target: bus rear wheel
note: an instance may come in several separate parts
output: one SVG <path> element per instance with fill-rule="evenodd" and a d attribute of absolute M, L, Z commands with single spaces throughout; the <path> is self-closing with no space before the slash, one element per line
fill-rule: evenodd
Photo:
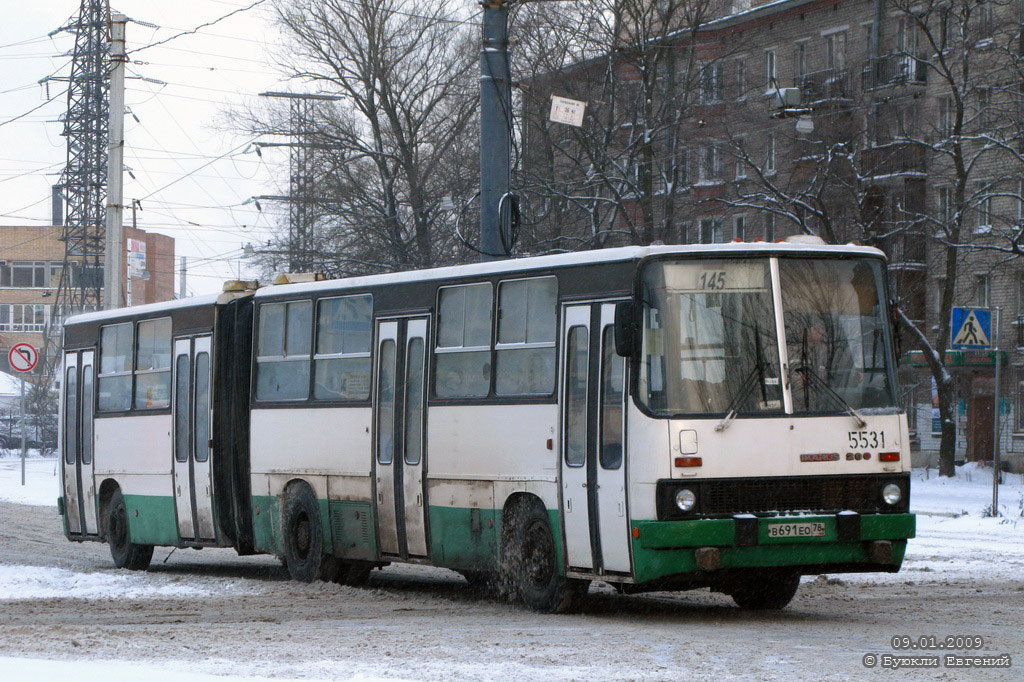
<path fill-rule="evenodd" d="M 795 595 L 799 586 L 800 580 L 800 574 L 783 573 L 760 576 L 752 576 L 747 580 L 734 586 L 730 591 L 730 595 L 738 606 L 744 609 L 757 610 L 779 610 L 788 605 Z"/>
<path fill-rule="evenodd" d="M 150 565 L 154 549 L 153 545 L 144 545 L 131 542 L 130 537 L 128 517 L 123 497 L 118 488 L 113 493 L 107 506 L 104 522 L 106 537 L 114 564 L 118 568 L 123 568 L 131 570 L 146 570 Z"/>
<path fill-rule="evenodd" d="M 510 521 L 509 555 L 506 569 L 519 596 L 528 607 L 535 611 L 543 613 L 565 613 L 575 608 L 589 587 L 589 581 L 568 578 L 560 573 L 557 563 L 557 553 L 546 510 L 536 504 L 520 505 L 513 511 Z"/>
<path fill-rule="evenodd" d="M 292 579 L 309 583 L 321 578 L 324 567 L 323 540 L 323 531 L 317 502 L 310 488 L 305 485 L 298 485 L 290 488 L 286 493 L 282 511 L 282 530 L 284 550 L 284 562 Z"/>

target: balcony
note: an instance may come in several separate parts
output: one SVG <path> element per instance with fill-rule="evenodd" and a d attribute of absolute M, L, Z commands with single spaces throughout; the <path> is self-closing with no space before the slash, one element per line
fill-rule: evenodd
<path fill-rule="evenodd" d="M 1019 315 L 1013 324 L 1016 328 L 1017 348 L 1024 348 L 1024 315 Z"/>
<path fill-rule="evenodd" d="M 901 232 L 885 238 L 880 246 L 888 257 L 890 270 L 920 269 L 925 267 L 927 251 L 927 236 L 921 233 L 909 232 Z M 900 225 L 889 221 L 884 221 L 881 226 L 885 231 L 894 231 L 899 229 Z"/>
<path fill-rule="evenodd" d="M 926 171 L 926 149 L 922 146 L 907 142 L 895 142 L 864 149 L 862 153 L 863 166 L 865 173 L 877 181 L 886 178 L 897 178 L 908 175 L 923 175 Z"/>
<path fill-rule="evenodd" d="M 794 86 L 801 90 L 802 104 L 809 105 L 838 100 L 850 100 L 852 95 L 851 80 L 847 69 L 827 69 L 821 71 L 805 74 L 794 79 Z"/>
<path fill-rule="evenodd" d="M 902 85 L 925 85 L 927 81 L 927 75 L 928 63 L 921 58 L 906 54 L 892 54 L 870 59 L 865 63 L 863 73 L 863 89 L 870 89 Z"/>

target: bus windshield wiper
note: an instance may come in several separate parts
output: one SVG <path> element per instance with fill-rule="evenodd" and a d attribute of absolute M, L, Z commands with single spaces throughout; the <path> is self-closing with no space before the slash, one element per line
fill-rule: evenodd
<path fill-rule="evenodd" d="M 829 386 L 827 382 L 819 375 L 807 364 L 803 364 L 792 368 L 791 373 L 802 373 L 806 379 L 812 380 L 829 396 L 841 406 L 849 415 L 855 419 L 859 428 L 863 428 L 868 424 L 860 413 L 846 400 L 842 396 Z"/>
<path fill-rule="evenodd" d="M 718 432 L 725 430 L 737 415 L 739 407 L 749 394 L 755 385 L 759 385 L 762 396 L 762 402 L 766 402 L 767 398 L 764 381 L 765 377 L 765 365 L 761 346 L 759 326 L 755 324 L 754 332 L 755 358 L 755 365 L 744 380 L 728 407 L 726 416 L 716 426 L 714 430 Z"/>

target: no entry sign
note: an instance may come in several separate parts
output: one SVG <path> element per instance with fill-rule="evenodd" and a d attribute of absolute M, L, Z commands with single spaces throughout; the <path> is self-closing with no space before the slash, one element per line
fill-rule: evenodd
<path fill-rule="evenodd" d="M 36 365 L 38 361 L 38 352 L 36 348 L 29 344 L 25 343 L 18 343 L 11 348 L 8 355 L 9 363 L 12 369 L 19 372 L 27 372 L 32 370 Z"/>

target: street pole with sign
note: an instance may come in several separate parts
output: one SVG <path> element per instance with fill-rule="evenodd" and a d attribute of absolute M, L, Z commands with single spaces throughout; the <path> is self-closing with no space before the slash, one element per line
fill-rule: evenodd
<path fill-rule="evenodd" d="M 994 378 L 993 461 L 993 483 L 991 516 L 998 516 L 998 493 L 1000 465 L 1000 419 L 1001 415 L 1000 386 L 1000 307 L 995 307 L 994 326 Z"/>
<path fill-rule="evenodd" d="M 21 443 L 21 485 L 25 486 L 27 448 L 26 433 L 25 384 L 24 374 L 34 369 L 38 361 L 39 354 L 36 348 L 26 343 L 18 343 L 11 348 L 8 354 L 8 359 L 10 367 L 21 375 L 20 407 Z"/>

